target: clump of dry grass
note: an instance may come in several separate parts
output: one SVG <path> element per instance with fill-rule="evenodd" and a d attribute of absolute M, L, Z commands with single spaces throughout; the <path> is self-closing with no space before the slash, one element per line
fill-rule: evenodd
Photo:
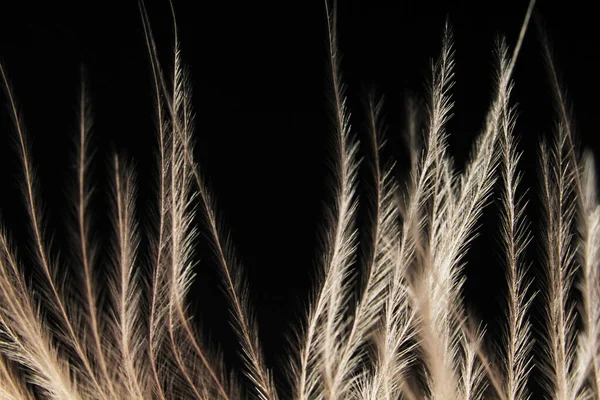
<path fill-rule="evenodd" d="M 520 400 L 531 398 L 531 370 L 538 371 L 547 398 L 560 400 L 600 398 L 600 276 L 600 210 L 593 157 L 577 148 L 564 97 L 545 44 L 559 116 L 554 139 L 540 144 L 540 188 L 544 222 L 542 262 L 545 271 L 541 293 L 544 312 L 541 352 L 533 353 L 531 277 L 525 252 L 532 237 L 521 187 L 520 156 L 514 134 L 515 110 L 511 103 L 512 73 L 533 6 L 531 2 L 517 43 L 511 55 L 504 40 L 496 43 L 496 89 L 485 124 L 463 172 L 457 171 L 447 149 L 446 125 L 452 106 L 449 90 L 453 83 L 452 31 L 445 26 L 440 56 L 433 65 L 422 142 L 414 118 L 409 121 L 410 172 L 406 183 L 395 180 L 394 165 L 382 161 L 381 102 L 373 97 L 368 100 L 368 167 L 373 190 L 366 203 L 370 216 L 367 239 L 360 242 L 357 228 L 358 190 L 358 141 L 350 125 L 341 76 L 334 15 L 327 9 L 331 79 L 333 202 L 328 206 L 317 278 L 306 315 L 297 326 L 285 374 L 289 382 L 276 382 L 264 360 L 242 270 L 192 152 L 194 123 L 188 75 L 181 61 L 176 37 L 172 74 L 163 72 L 143 3 L 140 7 L 150 56 L 158 130 L 157 191 L 153 229 L 143 233 L 136 220 L 136 179 L 131 164 L 116 154 L 111 163 L 112 240 L 107 261 L 98 257 L 99 243 L 90 230 L 90 116 L 84 77 L 78 102 L 79 131 L 73 240 L 59 258 L 51 252 L 44 224 L 43 206 L 24 125 L 4 68 L 0 65 L 5 97 L 14 126 L 22 170 L 21 180 L 36 268 L 30 280 L 22 265 L 22 247 L 13 245 L 8 231 L 0 226 L 0 399 L 288 399 L 487 399 Z M 465 279 L 462 260 L 475 233 L 475 227 L 495 184 L 501 192 L 499 235 L 502 243 L 507 289 L 503 334 L 495 352 L 483 326 L 468 315 L 461 289 Z M 194 246 L 199 239 L 194 221 L 195 212 L 201 213 L 222 275 L 224 291 L 230 305 L 232 325 L 240 344 L 243 376 L 227 370 L 221 358 L 200 335 L 185 300 L 194 275 Z M 76 266 L 77 277 L 67 277 L 62 258 Z M 149 254 L 140 254 L 141 237 L 149 239 Z M 573 301 L 576 289 L 581 300 L 577 310 Z"/>

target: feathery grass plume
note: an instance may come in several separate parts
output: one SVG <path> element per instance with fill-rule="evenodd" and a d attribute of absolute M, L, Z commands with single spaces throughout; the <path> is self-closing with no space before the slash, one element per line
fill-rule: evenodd
<path fill-rule="evenodd" d="M 191 224 L 193 216 L 193 201 L 199 193 L 191 188 L 194 170 L 188 166 L 187 148 L 192 125 L 189 95 L 189 83 L 180 65 L 177 35 L 175 40 L 172 90 L 169 90 L 157 56 L 157 51 L 144 3 L 139 2 L 146 41 L 150 57 L 157 109 L 159 137 L 159 215 L 158 237 L 155 245 L 157 253 L 153 273 L 150 320 L 150 350 L 153 373 L 158 398 L 170 398 L 161 387 L 166 383 L 175 393 L 180 392 L 194 398 L 216 397 L 226 399 L 234 398 L 237 391 L 235 382 L 225 378 L 220 357 L 205 346 L 198 336 L 197 330 L 193 327 L 185 309 L 185 297 L 192 279 L 191 245 L 196 233 Z M 172 376 L 160 377 L 158 360 L 164 341 L 170 342 L 163 359 L 175 358 L 175 370 L 182 375 L 180 383 L 167 382 Z M 167 333 L 162 328 L 164 320 L 168 325 Z"/>
<path fill-rule="evenodd" d="M 335 7 L 325 1 L 332 124 L 332 202 L 326 209 L 316 280 L 307 312 L 299 322 L 286 377 L 293 393 L 284 393 L 265 361 L 242 267 L 218 212 L 214 198 L 194 156 L 194 117 L 189 74 L 182 64 L 176 23 L 170 70 L 163 71 L 144 2 L 138 2 L 149 58 L 157 130 L 155 204 L 147 224 L 139 224 L 133 163 L 113 154 L 110 172 L 111 240 L 107 250 L 93 231 L 92 187 L 89 166 L 94 152 L 90 145 L 91 115 L 83 73 L 78 101 L 78 123 L 71 245 L 59 259 L 46 236 L 42 201 L 25 129 L 3 65 L 0 70 L 23 173 L 22 185 L 29 226 L 34 268 L 31 272 L 0 223 L 0 399 L 104 400 L 121 399 L 277 400 L 281 398 L 300 400 L 448 400 L 526 400 L 537 395 L 529 387 L 531 369 L 540 364 L 547 398 L 558 400 L 600 398 L 600 275 L 600 210 L 593 158 L 589 152 L 581 158 L 547 42 L 543 43 L 557 102 L 557 133 L 550 143 L 541 142 L 541 190 L 544 209 L 543 298 L 545 354 L 532 354 L 533 308 L 525 254 L 530 238 L 515 136 L 515 108 L 511 106 L 512 74 L 535 1 L 531 1 L 511 56 L 503 38 L 497 42 L 495 90 L 483 129 L 462 172 L 457 171 L 447 146 L 447 123 L 451 115 L 454 59 L 452 31 L 446 22 L 439 59 L 432 63 L 427 105 L 421 111 L 414 102 L 408 105 L 407 137 L 410 171 L 406 184 L 395 180 L 395 164 L 383 160 L 384 133 L 381 102 L 369 96 L 366 111 L 367 129 L 366 160 L 372 192 L 363 198 L 367 223 L 359 227 L 358 135 L 351 127 L 340 63 Z M 461 290 L 465 280 L 464 259 L 494 185 L 501 189 L 500 234 L 507 286 L 506 311 L 496 366 L 490 362 L 485 325 L 470 315 Z M 231 325 L 238 341 L 241 372 L 229 372 L 219 353 L 199 335 L 201 331 L 190 312 L 187 297 L 197 269 L 195 250 L 204 230 L 223 280 L 223 291 L 231 312 Z M 427 115 L 422 146 L 417 135 L 419 114 Z M 577 268 L 581 307 L 577 310 L 572 302 Z M 66 265 L 73 266 L 78 285 L 72 285 Z M 197 210 L 204 221 L 202 228 L 194 225 Z M 359 229 L 367 240 L 359 242 Z"/>
<path fill-rule="evenodd" d="M 173 131 L 173 140 L 181 142 L 179 151 L 172 150 L 172 158 L 176 155 L 181 157 L 181 169 L 183 174 L 189 174 L 191 179 L 195 184 L 209 232 L 209 236 L 225 281 L 225 292 L 231 304 L 234 327 L 240 341 L 242 357 L 246 366 L 245 374 L 252 383 L 257 396 L 262 400 L 277 399 L 277 394 L 272 377 L 264 363 L 256 326 L 249 302 L 246 286 L 243 280 L 240 266 L 225 228 L 220 222 L 216 212 L 216 206 L 207 184 L 200 174 L 193 155 L 193 143 L 192 139 L 193 119 L 190 100 L 191 94 L 187 73 L 182 69 L 178 47 L 177 28 L 175 23 L 175 39 L 173 93 L 172 98 L 166 97 L 168 112 L 171 116 L 171 127 Z M 143 4 L 141 5 L 147 41 L 150 48 L 152 61 L 155 65 L 153 69 L 160 70 L 154 43 Z M 165 79 L 159 74 L 157 84 L 166 91 Z M 221 395 L 226 394 L 220 382 L 219 389 Z M 189 333 L 192 339 L 191 331 L 186 328 Z M 171 3 L 171 11 L 175 14 Z M 212 377 L 217 380 L 215 373 Z"/>
<path fill-rule="evenodd" d="M 593 171 L 583 169 L 567 105 L 566 96 L 561 87 L 550 44 L 544 32 L 540 30 L 543 53 L 549 73 L 558 116 L 553 151 L 548 155 L 548 145 L 542 142 L 541 157 L 544 186 L 543 195 L 549 197 L 547 186 L 553 183 L 559 195 L 546 204 L 547 224 L 555 223 L 555 227 L 548 227 L 548 247 L 558 240 L 564 241 L 554 253 L 548 248 L 547 262 L 557 264 L 548 268 L 548 313 L 547 320 L 549 339 L 545 344 L 547 351 L 543 366 L 547 384 L 545 389 L 556 398 L 562 399 L 600 397 L 595 379 L 591 380 L 591 388 L 586 383 L 590 369 L 596 375 L 596 369 L 592 364 L 598 356 L 598 323 L 592 320 L 597 313 L 593 301 L 598 288 L 594 288 L 594 261 L 587 257 L 599 248 L 594 242 L 593 221 L 594 186 Z M 582 330 L 576 332 L 574 321 L 576 317 L 573 303 L 570 299 L 575 270 L 580 264 L 583 270 L 582 279 L 579 283 L 581 289 L 583 306 L 581 310 L 583 323 Z M 575 224 L 577 225 L 580 249 L 578 261 L 573 253 L 572 244 Z M 588 160 L 587 167 L 593 167 Z"/>
<path fill-rule="evenodd" d="M 524 259 L 524 253 L 531 239 L 528 223 L 525 216 L 526 201 L 517 193 L 523 176 L 517 169 L 521 155 L 517 150 L 517 141 L 513 135 L 515 120 L 515 112 L 508 102 L 512 86 L 510 83 L 503 101 L 499 130 L 501 134 L 500 138 L 502 193 L 502 211 L 501 238 L 506 259 L 506 274 L 508 286 L 506 322 L 501 350 L 504 363 L 503 398 L 510 400 L 525 399 L 529 398 L 527 387 L 528 376 L 532 367 L 531 352 L 532 345 L 531 324 L 527 315 L 533 299 L 527 292 L 532 282 L 526 278 L 527 268 Z M 503 39 L 498 46 L 500 65 L 507 65 L 507 48 Z"/>
<path fill-rule="evenodd" d="M 346 109 L 344 94 L 345 87 L 341 80 L 339 54 L 337 49 L 336 22 L 335 13 L 331 13 L 326 2 L 328 38 L 328 63 L 331 71 L 332 93 L 331 97 L 334 131 L 334 144 L 332 165 L 335 205 L 326 212 L 327 225 L 324 233 L 322 263 L 317 289 L 309 311 L 306 325 L 299 338 L 299 364 L 294 370 L 294 396 L 299 399 L 333 399 L 343 395 L 343 390 L 339 378 L 346 374 L 344 363 L 348 361 L 338 358 L 344 338 L 342 335 L 347 328 L 346 309 L 349 298 L 350 283 L 348 277 L 354 256 L 357 236 L 352 226 L 357 205 L 355 197 L 356 187 L 356 178 L 358 165 L 356 160 L 357 144 L 350 135 L 349 116 Z M 342 357 L 351 356 L 349 352 Z"/>
<path fill-rule="evenodd" d="M 113 386 L 112 379 L 108 371 L 108 363 L 114 361 L 113 354 L 105 354 L 107 338 L 105 334 L 106 325 L 99 314 L 100 305 L 99 300 L 99 275 L 94 271 L 97 249 L 95 239 L 91 234 L 90 230 L 91 221 L 89 209 L 89 203 L 94 191 L 90 184 L 90 165 L 93 155 L 89 145 L 89 139 L 92 121 L 87 88 L 87 79 L 85 71 L 81 66 L 80 73 L 80 95 L 78 103 L 78 127 L 79 135 L 77 143 L 76 170 L 77 179 L 74 192 L 76 197 L 74 208 L 76 227 L 73 232 L 73 251 L 72 255 L 75 265 L 82 267 L 77 269 L 84 288 L 82 295 L 85 303 L 82 307 L 85 317 L 86 326 L 81 328 L 89 338 L 90 343 L 87 344 L 92 362 L 97 365 L 98 372 L 109 397 L 115 397 L 117 392 Z"/>
<path fill-rule="evenodd" d="M 115 274 L 109 281 L 109 288 L 110 296 L 115 304 L 112 304 L 114 316 L 113 334 L 120 353 L 120 379 L 123 383 L 122 393 L 128 398 L 135 399 L 141 399 L 146 398 L 143 380 L 146 376 L 141 356 L 143 347 L 140 316 L 138 312 L 140 299 L 139 284 L 139 269 L 136 261 L 139 242 L 139 238 L 134 220 L 135 184 L 131 169 L 115 155 L 113 164 L 114 172 L 114 198 L 113 225 L 116 231 L 116 240 L 113 258 L 114 270 Z"/>
<path fill-rule="evenodd" d="M 501 107 L 506 94 L 508 84 L 532 10 L 534 1 L 529 6 L 513 56 L 499 72 L 497 94 L 491 105 L 485 130 L 477 140 L 472 157 L 455 185 L 451 164 L 444 152 L 443 126 L 451 107 L 446 93 L 452 77 L 452 60 L 450 32 L 447 27 L 440 60 L 435 64 L 430 97 L 431 101 L 427 151 L 433 154 L 430 164 L 433 169 L 430 198 L 430 222 L 423 263 L 424 269 L 414 290 L 421 320 L 421 344 L 425 353 L 424 357 L 428 370 L 427 384 L 431 398 L 453 398 L 465 396 L 472 388 L 460 386 L 456 374 L 466 375 L 468 362 L 456 363 L 457 358 L 468 355 L 472 345 L 469 341 L 478 335 L 464 334 L 465 328 L 460 291 L 462 285 L 461 270 L 458 264 L 472 237 L 472 231 L 495 180 L 494 174 L 499 154 L 495 149 Z M 494 386 L 499 387 L 493 374 L 488 374 Z"/>
<path fill-rule="evenodd" d="M 416 240 L 421 243 L 418 277 L 412 288 L 416 308 L 419 315 L 419 339 L 426 367 L 428 391 L 432 398 L 458 398 L 458 392 L 455 362 L 458 355 L 458 342 L 459 326 L 453 316 L 461 313 L 453 308 L 459 304 L 458 293 L 461 284 L 457 280 L 460 276 L 451 264 L 441 264 L 443 252 L 448 250 L 442 248 L 448 241 L 443 235 L 446 223 L 450 220 L 453 192 L 452 181 L 453 169 L 447 151 L 445 124 L 450 116 L 451 102 L 448 93 L 453 84 L 453 65 L 452 34 L 448 23 L 446 23 L 440 57 L 432 66 L 432 78 L 429 96 L 431 104 L 428 109 L 429 118 L 426 136 L 426 153 L 422 168 L 426 176 L 425 185 L 424 214 L 426 221 L 425 229 Z M 445 179 L 450 176 L 450 181 Z M 446 254 L 445 259 L 450 259 Z"/>
<path fill-rule="evenodd" d="M 74 325 L 73 319 L 78 322 L 81 318 L 81 313 L 74 318 L 73 311 L 69 309 L 64 297 L 64 289 L 58 281 L 56 267 L 58 263 L 52 260 L 49 251 L 49 247 L 44 237 L 43 206 L 39 203 L 38 185 L 34 168 L 30 159 L 30 152 L 25 130 L 18 111 L 18 107 L 3 66 L 0 64 L 0 72 L 9 104 L 10 113 L 17 135 L 17 143 L 23 174 L 23 183 L 22 187 L 24 200 L 29 220 L 33 251 L 46 285 L 41 287 L 44 303 L 49 312 L 56 318 L 58 327 L 56 332 L 65 346 L 72 348 L 76 355 L 76 362 L 80 363 L 85 380 L 79 385 L 87 391 L 103 394 L 100 398 L 105 398 L 104 386 L 98 380 L 81 339 L 78 327 Z M 32 332 L 19 332 L 19 333 L 39 335 L 41 340 L 39 345 L 43 347 L 37 350 L 43 353 L 38 355 L 46 365 L 35 368 L 43 367 L 48 372 L 47 368 L 56 368 L 53 379 L 57 379 L 57 383 L 61 386 L 61 391 L 57 392 L 51 391 L 52 395 L 61 396 L 74 391 L 69 376 L 57 376 L 65 373 L 64 368 L 54 364 L 61 361 L 50 361 L 56 357 L 55 351 L 43 345 L 49 341 L 47 327 L 39 326 L 29 326 L 20 320 L 21 328 Z M 33 298 L 24 298 L 22 302 L 26 303 L 11 311 L 13 313 L 22 307 L 35 309 L 27 310 L 27 317 L 35 319 L 38 311 Z M 10 332 L 9 336 L 19 344 L 18 332 L 13 332 L 13 326 L 5 325 L 4 329 Z M 7 255 L 12 269 L 19 275 L 17 271 L 18 266 L 13 256 Z M 2 244 L 4 253 L 10 253 L 6 237 L 2 234 Z M 20 289 L 28 288 L 23 293 L 27 293 L 32 290 L 24 283 Z M 21 347 L 22 352 L 28 353 L 28 347 Z M 20 318 L 20 316 L 13 314 L 13 318 Z M 18 298 L 10 301 L 20 302 Z M 12 278 L 21 281 L 22 278 Z"/>
<path fill-rule="evenodd" d="M 596 198 L 596 185 L 593 159 L 588 152 L 582 159 L 574 133 L 565 95 L 561 87 L 548 39 L 541 31 L 543 52 L 550 75 L 558 117 L 552 151 L 548 151 L 548 145 L 543 142 L 541 151 L 542 171 L 544 178 L 544 196 L 549 197 L 547 186 L 554 184 L 557 195 L 552 199 L 555 203 L 548 203 L 546 212 L 547 224 L 553 223 L 555 227 L 548 227 L 548 245 L 561 245 L 553 252 L 548 249 L 547 262 L 557 264 L 548 271 L 548 305 L 547 327 L 549 338 L 545 344 L 547 352 L 543 366 L 547 391 L 557 398 L 599 398 L 597 362 L 600 336 L 597 306 L 598 302 L 598 261 L 592 258 L 599 250 L 596 231 L 597 218 L 595 214 Z M 577 283 L 581 294 L 580 315 L 583 324 L 579 330 L 574 323 L 577 317 L 572 299 L 573 286 L 578 267 L 582 269 L 581 277 Z M 579 243 L 576 248 L 573 242 Z"/>
<path fill-rule="evenodd" d="M 173 263 L 172 248 L 173 239 L 168 228 L 173 228 L 173 208 L 171 199 L 177 200 L 176 196 L 171 196 L 171 187 L 177 187 L 183 182 L 172 183 L 175 174 L 172 170 L 174 142 L 173 133 L 174 126 L 165 107 L 172 95 L 165 82 L 165 78 L 158 59 L 156 47 L 144 3 L 138 2 L 151 66 L 156 111 L 159 147 L 158 158 L 158 202 L 156 236 L 152 244 L 153 253 L 152 260 L 152 276 L 149 318 L 149 340 L 148 351 L 153 376 L 155 397 L 166 400 L 169 391 L 195 397 L 203 397 L 199 392 L 189 394 L 197 386 L 202 385 L 207 393 L 223 398 L 230 398 L 220 366 L 222 362 L 217 355 L 210 352 L 192 329 L 189 318 L 184 311 L 183 301 L 185 293 L 177 294 L 177 290 L 188 289 L 190 268 L 183 269 L 187 278 L 180 276 L 181 272 Z M 195 370 L 195 374 L 190 374 L 190 369 Z M 184 219 L 189 222 L 191 215 Z M 169 360 L 175 360 L 171 366 Z M 187 354 L 187 361 L 182 355 Z M 189 360 L 194 360 L 191 366 Z M 183 210 L 179 205 L 178 210 Z M 180 286 L 175 286 L 178 281 Z M 169 329 L 164 329 L 165 324 Z"/>
<path fill-rule="evenodd" d="M 379 151 L 384 142 L 381 136 L 381 124 L 380 117 L 382 102 L 376 102 L 371 95 L 368 102 L 368 127 L 373 161 L 372 172 L 375 185 L 372 236 L 372 244 L 366 268 L 367 277 L 362 298 L 355 313 L 351 332 L 359 331 L 362 341 L 369 338 L 368 334 L 374 328 L 373 339 L 376 350 L 375 366 L 371 374 L 365 373 L 360 376 L 360 384 L 366 392 L 366 398 L 381 398 L 388 399 L 400 397 L 403 389 L 408 390 L 404 381 L 404 376 L 410 366 L 413 357 L 410 352 L 414 346 L 408 342 L 414 337 L 414 308 L 410 308 L 407 294 L 405 274 L 406 264 L 399 265 L 395 256 L 401 245 L 399 227 L 398 188 L 391 179 L 393 164 L 382 171 Z M 350 341 L 348 347 L 354 344 L 353 352 L 357 352 L 359 347 L 365 343 Z M 383 309 L 382 321 L 377 317 Z"/>
<path fill-rule="evenodd" d="M 543 53 L 550 76 L 551 86 L 555 99 L 555 105 L 559 129 L 563 129 L 567 146 L 567 155 L 571 169 L 574 169 L 573 182 L 574 200 L 577 206 L 576 215 L 578 250 L 578 258 L 579 264 L 582 269 L 582 279 L 578 282 L 581 298 L 580 314 L 582 319 L 582 326 L 577 336 L 576 364 L 573 371 L 574 387 L 578 389 L 586 386 L 583 393 L 595 398 L 600 398 L 600 373 L 598 355 L 600 339 L 600 312 L 598 308 L 600 284 L 598 276 L 598 260 L 597 256 L 600 249 L 597 233 L 598 216 L 596 210 L 598 202 L 597 197 L 597 187 L 594 158 L 591 152 L 587 151 L 581 156 L 580 147 L 574 132 L 573 123 L 567 100 L 567 96 L 561 84 L 550 42 L 543 29 L 539 29 L 542 45 Z"/>
<path fill-rule="evenodd" d="M 575 251 L 571 245 L 575 208 L 572 198 L 573 170 L 567 160 L 566 136 L 564 127 L 560 126 L 551 146 L 543 140 L 540 147 L 540 158 L 542 178 L 542 191 L 545 219 L 545 227 L 544 260 L 547 271 L 545 296 L 547 303 L 546 330 L 548 334 L 545 345 L 545 353 L 543 369 L 547 379 L 548 394 L 557 399 L 576 399 L 578 392 L 573 381 L 573 376 L 575 321 L 574 307 L 570 299 L 570 291 L 573 280 Z"/>
<path fill-rule="evenodd" d="M 59 356 L 59 351 L 51 338 L 51 332 L 46 323 L 47 319 L 40 312 L 40 300 L 31 296 L 23 296 L 22 293 L 30 293 L 32 290 L 26 282 L 4 228 L 0 227 L 0 323 L 0 348 L 5 357 L 25 369 L 28 381 L 38 389 L 39 393 L 51 399 L 80 399 L 78 392 L 80 388 L 73 380 L 70 375 L 70 367 L 65 359 Z"/>

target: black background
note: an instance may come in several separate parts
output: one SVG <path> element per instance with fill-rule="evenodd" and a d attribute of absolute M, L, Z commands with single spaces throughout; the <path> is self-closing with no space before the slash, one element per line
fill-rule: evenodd
<path fill-rule="evenodd" d="M 191 71 L 196 117 L 196 150 L 203 174 L 209 178 L 218 200 L 219 213 L 230 230 L 244 268 L 268 360 L 273 365 L 285 354 L 287 338 L 305 308 L 318 250 L 323 204 L 329 198 L 327 160 L 330 129 L 325 105 L 327 81 L 325 10 L 323 1 L 285 2 L 210 2 L 174 1 L 184 61 Z M 32 141 L 32 154 L 38 168 L 54 251 L 68 258 L 69 187 L 75 176 L 72 168 L 76 133 L 76 105 L 80 64 L 87 70 L 94 120 L 92 144 L 96 150 L 93 177 L 97 182 L 95 228 L 100 237 L 106 229 L 106 160 L 114 148 L 134 159 L 139 171 L 139 218 L 143 225 L 153 199 L 151 185 L 156 139 L 150 68 L 136 1 L 90 1 L 77 4 L 24 2 L 0 8 L 0 59 L 8 72 Z M 429 59 L 438 55 L 444 21 L 447 15 L 454 29 L 456 47 L 456 84 L 451 92 L 456 105 L 450 125 L 450 149 L 461 167 L 482 124 L 493 91 L 493 47 L 495 34 L 505 33 L 511 47 L 515 43 L 527 6 L 527 1 L 405 1 L 391 2 L 339 0 L 339 36 L 353 125 L 359 138 L 364 137 L 361 102 L 367 89 L 374 88 L 386 98 L 385 114 L 390 153 L 403 162 L 402 137 L 406 96 L 424 98 Z M 540 0 L 516 68 L 513 100 L 519 103 L 518 134 L 529 193 L 535 235 L 536 223 L 535 171 L 537 138 L 553 131 L 552 96 L 535 25 L 543 22 L 556 51 L 559 70 L 573 104 L 577 130 L 583 143 L 599 151 L 595 141 L 599 86 L 598 69 L 599 49 L 592 2 L 573 1 L 561 6 Z M 468 257 L 466 293 L 474 312 L 485 319 L 493 331 L 501 316 L 503 283 L 493 197 Z M 226 304 L 220 295 L 220 281 L 209 250 L 198 244 L 197 281 L 190 292 L 202 329 L 223 347 L 227 360 L 235 361 L 235 339 L 228 326 Z M 18 190 L 19 166 L 14 145 L 14 134 L 8 112 L 0 112 L 0 209 L 3 222 L 12 230 L 24 253 L 27 238 Z M 163 65 L 170 65 L 173 23 L 167 0 L 146 2 Z M 533 247 L 529 259 L 534 260 L 537 253 Z"/>

